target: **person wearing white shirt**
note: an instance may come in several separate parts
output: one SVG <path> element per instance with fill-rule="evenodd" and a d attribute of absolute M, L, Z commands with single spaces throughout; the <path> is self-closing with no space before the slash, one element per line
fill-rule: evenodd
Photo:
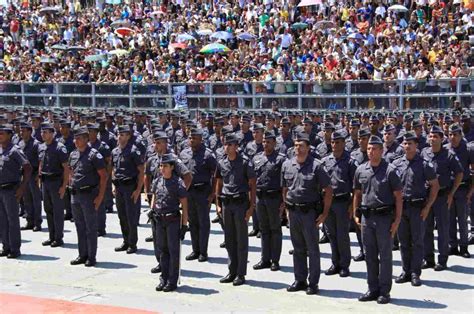
<path fill-rule="evenodd" d="M 281 39 L 281 48 L 284 49 L 288 49 L 289 47 L 293 42 L 293 38 L 291 34 L 289 33 L 287 27 L 284 31 L 284 34 L 283 34 L 279 36 Z"/>
<path fill-rule="evenodd" d="M 382 3 L 379 3 L 379 6 L 376 8 L 375 13 L 375 14 L 381 16 L 384 20 L 386 12 L 386 8 L 384 7 Z"/>

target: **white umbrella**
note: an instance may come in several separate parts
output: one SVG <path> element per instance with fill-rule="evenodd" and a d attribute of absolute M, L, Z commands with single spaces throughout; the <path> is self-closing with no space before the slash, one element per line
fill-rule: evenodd
<path fill-rule="evenodd" d="M 208 36 L 214 33 L 213 32 L 213 31 L 209 29 L 201 29 L 203 30 L 198 30 L 197 33 L 198 35 L 203 36 Z"/>
<path fill-rule="evenodd" d="M 177 41 L 181 42 L 193 40 L 196 40 L 196 38 L 195 38 L 191 35 L 185 33 L 183 34 L 179 34 L 177 37 Z"/>
<path fill-rule="evenodd" d="M 225 31 L 220 31 L 213 33 L 210 37 L 211 39 L 218 40 L 216 39 L 224 40 L 228 40 L 233 38 L 234 37 L 233 34 Z"/>
<path fill-rule="evenodd" d="M 237 35 L 237 38 L 242 40 L 251 41 L 251 40 L 256 38 L 256 36 L 250 33 L 244 32 L 245 33 L 241 33 Z"/>
<path fill-rule="evenodd" d="M 408 10 L 405 6 L 397 4 L 395 5 L 393 5 L 388 8 L 388 11 L 399 12 L 407 12 Z"/>
<path fill-rule="evenodd" d="M 353 39 L 362 40 L 364 37 L 359 33 L 351 33 L 348 37 L 349 39 Z"/>
<path fill-rule="evenodd" d="M 315 28 L 318 29 L 327 29 L 336 27 L 336 24 L 334 22 L 325 20 L 321 20 L 323 21 L 320 21 L 315 24 Z"/>
<path fill-rule="evenodd" d="M 298 7 L 312 6 L 315 5 L 322 4 L 322 0 L 302 0 L 301 3 L 298 4 Z"/>
<path fill-rule="evenodd" d="M 128 55 L 129 53 L 129 51 L 122 49 L 118 49 L 110 51 L 107 53 L 110 55 L 114 55 L 121 56 Z"/>

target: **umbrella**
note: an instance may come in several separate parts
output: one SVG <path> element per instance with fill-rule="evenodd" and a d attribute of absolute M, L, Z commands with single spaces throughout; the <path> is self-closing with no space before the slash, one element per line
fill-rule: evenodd
<path fill-rule="evenodd" d="M 40 15 L 51 14 L 58 14 L 59 12 L 59 8 L 55 7 L 46 7 L 44 8 L 43 8 L 39 11 Z"/>
<path fill-rule="evenodd" d="M 151 16 L 158 15 L 162 15 L 166 13 L 162 11 L 157 10 L 159 11 L 155 11 L 151 12 Z"/>
<path fill-rule="evenodd" d="M 203 30 L 198 30 L 197 33 L 198 35 L 203 36 L 208 36 L 212 34 L 213 33 L 212 30 L 208 29 L 201 29 Z"/>
<path fill-rule="evenodd" d="M 245 33 L 241 33 L 237 35 L 237 38 L 241 40 L 251 41 L 251 40 L 256 38 L 256 36 L 250 33 L 243 32 Z"/>
<path fill-rule="evenodd" d="M 323 20 L 324 21 L 320 21 L 315 24 L 315 28 L 318 29 L 326 29 L 335 28 L 336 26 L 336 24 L 335 23 L 331 21 Z"/>
<path fill-rule="evenodd" d="M 41 57 L 40 62 L 41 63 L 49 63 L 54 64 L 56 63 L 56 59 L 49 57 Z"/>
<path fill-rule="evenodd" d="M 69 51 L 81 51 L 86 50 L 86 48 L 81 46 L 70 46 L 66 49 Z"/>
<path fill-rule="evenodd" d="M 352 33 L 346 38 L 360 40 L 364 39 L 364 37 L 359 33 Z"/>
<path fill-rule="evenodd" d="M 322 4 L 322 0 L 302 0 L 298 5 L 298 7 L 302 7 L 315 5 Z"/>
<path fill-rule="evenodd" d="M 222 53 L 230 51 L 230 49 L 224 45 L 217 43 L 213 43 L 205 46 L 200 50 L 200 53 L 207 54 L 218 53 Z"/>
<path fill-rule="evenodd" d="M 123 2 L 120 0 L 106 0 L 105 3 L 115 5 L 121 4 Z"/>
<path fill-rule="evenodd" d="M 130 28 L 124 27 L 120 27 L 115 30 L 115 34 L 125 37 L 126 36 L 130 36 L 130 35 L 134 34 L 134 30 L 133 30 Z"/>
<path fill-rule="evenodd" d="M 388 11 L 401 12 L 407 12 L 408 10 L 405 6 L 397 4 L 398 5 L 393 5 L 388 8 Z"/>
<path fill-rule="evenodd" d="M 64 51 L 68 49 L 68 46 L 63 44 L 56 44 L 50 47 L 53 49 L 58 50 L 62 50 Z"/>
<path fill-rule="evenodd" d="M 98 55 L 89 55 L 85 57 L 84 61 L 89 62 L 97 62 L 101 61 L 106 60 L 106 55 L 100 54 L 96 54 Z"/>
<path fill-rule="evenodd" d="M 184 49 L 188 46 L 184 43 L 172 43 L 168 46 L 174 49 Z"/>
<path fill-rule="evenodd" d="M 177 40 L 181 42 L 192 40 L 196 40 L 193 36 L 185 33 L 184 34 L 180 34 L 177 36 Z"/>
<path fill-rule="evenodd" d="M 303 29 L 307 28 L 308 24 L 306 23 L 301 22 L 297 22 L 291 25 L 292 30 L 293 29 Z"/>
<path fill-rule="evenodd" d="M 228 40 L 233 38 L 234 37 L 233 34 L 225 31 L 220 31 L 213 33 L 210 37 L 211 39 L 218 40 L 216 39 L 224 40 Z"/>
<path fill-rule="evenodd" d="M 107 53 L 111 55 L 124 56 L 129 54 L 129 51 L 122 49 L 117 49 L 115 50 L 110 51 Z"/>
<path fill-rule="evenodd" d="M 130 27 L 130 22 L 123 20 L 117 20 L 111 23 L 112 28 L 113 27 Z"/>

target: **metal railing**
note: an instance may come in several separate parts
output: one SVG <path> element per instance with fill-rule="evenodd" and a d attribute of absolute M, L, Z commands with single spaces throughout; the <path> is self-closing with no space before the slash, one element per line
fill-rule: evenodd
<path fill-rule="evenodd" d="M 474 77 L 450 79 L 417 81 L 413 80 L 377 81 L 297 81 L 245 82 L 201 82 L 195 83 L 113 84 L 0 82 L 0 105 L 25 106 L 86 107 L 92 108 L 122 107 L 148 109 L 197 108 L 207 109 L 230 108 L 262 109 L 269 108 L 276 102 L 280 108 L 295 109 L 346 109 L 350 110 L 369 109 L 390 109 L 417 110 L 431 108 L 449 108 L 454 99 L 460 100 L 464 107 L 474 107 Z"/>

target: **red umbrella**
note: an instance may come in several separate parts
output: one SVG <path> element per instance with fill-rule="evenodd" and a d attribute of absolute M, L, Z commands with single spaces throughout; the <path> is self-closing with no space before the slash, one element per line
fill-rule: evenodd
<path fill-rule="evenodd" d="M 170 46 L 171 48 L 178 49 L 186 49 L 187 47 L 186 43 L 171 43 Z"/>
<path fill-rule="evenodd" d="M 124 37 L 129 36 L 134 34 L 136 32 L 132 29 L 127 27 L 119 27 L 121 28 L 117 28 L 115 31 L 116 34 L 121 36 Z"/>

